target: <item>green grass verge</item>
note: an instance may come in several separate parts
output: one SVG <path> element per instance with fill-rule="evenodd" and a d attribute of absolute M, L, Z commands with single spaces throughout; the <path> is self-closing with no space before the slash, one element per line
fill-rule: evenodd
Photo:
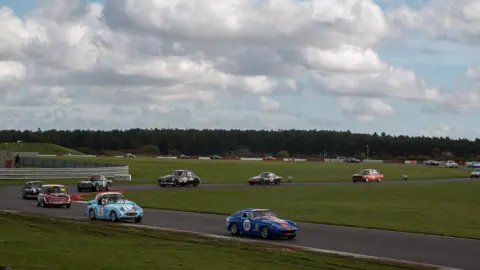
<path fill-rule="evenodd" d="M 0 143 L 0 149 L 4 150 L 8 150 L 14 152 L 37 152 L 40 154 L 50 155 L 65 154 L 69 153 L 74 154 L 83 154 L 81 152 L 61 146 L 53 144 L 47 143 L 19 143 L 11 142 L 7 143 L 3 142 L 4 143 Z"/>
<path fill-rule="evenodd" d="M 176 189 L 126 192 L 126 196 L 143 207 L 221 214 L 231 214 L 241 208 L 251 207 L 258 208 L 270 208 L 274 210 L 282 217 L 298 221 L 402 231 L 480 239 L 480 216 L 478 212 L 480 208 L 480 198 L 477 193 L 480 188 L 480 182 L 473 183 L 447 183 L 403 185 L 361 184 L 356 186 L 318 187 L 262 188 L 254 189 L 187 189 L 180 190 Z"/>
<path fill-rule="evenodd" d="M 139 184 L 156 183 L 158 177 L 167 174 L 176 169 L 186 169 L 191 170 L 201 177 L 203 183 L 247 183 L 247 179 L 252 176 L 257 175 L 263 171 L 270 171 L 286 178 L 289 173 L 293 176 L 293 182 L 317 182 L 340 181 L 351 181 L 351 175 L 365 168 L 375 168 L 385 175 L 385 181 L 394 180 L 401 180 L 401 173 L 405 171 L 409 174 L 409 179 L 414 180 L 423 180 L 445 178 L 469 177 L 469 170 L 465 169 L 455 169 L 428 167 L 418 165 L 390 164 L 356 164 L 334 163 L 312 162 L 295 162 L 295 163 L 275 161 L 240 161 L 218 160 L 178 160 L 147 158 L 124 159 L 122 158 L 85 158 L 71 157 L 67 159 L 86 161 L 84 162 L 105 162 L 123 164 L 129 165 L 133 180 L 128 184 Z M 60 159 L 65 159 L 65 157 L 56 157 Z"/>
<path fill-rule="evenodd" d="M 340 269 L 424 269 L 419 267 L 414 268 L 410 266 L 321 254 L 255 244 L 233 242 L 180 233 L 170 233 L 152 230 L 122 227 L 103 223 L 91 223 L 13 214 L 0 214 L 1 264 L 8 265 L 14 269 L 139 269 L 238 269 L 273 269 L 277 270 L 288 269 Z"/>

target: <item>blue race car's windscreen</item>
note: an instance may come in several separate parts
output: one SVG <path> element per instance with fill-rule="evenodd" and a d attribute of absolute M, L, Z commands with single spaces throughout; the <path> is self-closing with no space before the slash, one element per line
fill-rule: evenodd
<path fill-rule="evenodd" d="M 269 216 L 276 217 L 276 216 L 275 212 L 271 211 L 253 211 L 253 218 L 264 217 Z"/>

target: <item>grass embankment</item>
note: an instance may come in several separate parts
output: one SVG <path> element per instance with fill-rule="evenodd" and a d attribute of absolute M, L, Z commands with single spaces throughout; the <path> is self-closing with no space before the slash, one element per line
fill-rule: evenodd
<path fill-rule="evenodd" d="M 7 265 L 17 270 L 22 269 L 164 269 L 271 269 L 279 270 L 286 269 L 396 269 L 422 269 L 401 265 L 348 258 L 294 250 L 289 250 L 256 244 L 239 243 L 185 234 L 164 232 L 144 229 L 121 227 L 99 222 L 93 223 L 11 214 L 0 214 L 0 231 L 1 247 L 0 260 L 2 265 Z"/>
<path fill-rule="evenodd" d="M 241 208 L 249 207 L 260 208 L 270 208 L 274 210 L 282 217 L 298 221 L 351 226 L 433 234 L 480 239 L 480 199 L 479 195 L 480 182 L 474 183 L 447 183 L 403 185 L 361 184 L 354 186 L 320 187 L 302 187 L 243 189 L 176 189 L 126 192 L 126 196 L 143 207 L 148 208 L 168 209 L 229 215 Z"/>
<path fill-rule="evenodd" d="M 448 178 L 469 177 L 469 170 L 463 169 L 455 169 L 428 167 L 419 165 L 389 164 L 350 164 L 338 163 L 304 162 L 258 161 L 201 160 L 175 160 L 165 159 L 143 158 L 126 159 L 120 158 L 89 158 L 67 157 L 72 160 L 79 160 L 87 162 L 105 162 L 123 164 L 129 165 L 132 176 L 132 181 L 128 184 L 141 184 L 156 183 L 159 176 L 165 175 L 176 169 L 186 169 L 191 170 L 201 177 L 203 183 L 247 183 L 247 179 L 264 171 L 270 171 L 286 178 L 288 174 L 292 174 L 294 182 L 318 182 L 341 181 L 351 181 L 351 175 L 365 168 L 375 168 L 385 175 L 385 181 L 394 180 L 401 180 L 401 173 L 405 171 L 411 180 L 422 180 Z M 66 159 L 66 157 L 56 157 L 60 159 Z"/>
<path fill-rule="evenodd" d="M 53 144 L 47 143 L 26 143 L 28 142 L 21 143 L 11 142 L 7 143 L 3 142 L 4 143 L 0 143 L 0 150 L 8 150 L 14 152 L 37 152 L 40 154 L 47 155 L 68 154 L 66 153 L 77 154 L 83 154 L 81 152 L 61 146 Z"/>

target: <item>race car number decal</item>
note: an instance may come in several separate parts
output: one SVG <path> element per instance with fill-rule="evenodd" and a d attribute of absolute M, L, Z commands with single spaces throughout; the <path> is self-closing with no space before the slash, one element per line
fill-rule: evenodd
<path fill-rule="evenodd" d="M 98 208 L 98 214 L 99 216 L 103 216 L 104 214 L 104 209 L 102 208 Z"/>
<path fill-rule="evenodd" d="M 245 231 L 249 231 L 251 227 L 250 219 L 249 221 L 248 219 L 243 222 L 243 227 Z"/>

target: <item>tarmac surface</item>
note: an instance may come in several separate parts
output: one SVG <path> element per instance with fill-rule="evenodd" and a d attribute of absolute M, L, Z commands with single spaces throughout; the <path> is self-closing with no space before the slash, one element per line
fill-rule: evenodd
<path fill-rule="evenodd" d="M 460 269 L 480 270 L 480 240 L 475 240 L 389 231 L 305 223 L 299 223 L 299 234 L 295 240 L 270 240 L 272 241 L 301 246 L 382 257 L 436 265 Z M 172 228 L 212 234 L 229 235 L 225 228 L 225 222 L 226 216 L 176 211 L 144 209 L 143 225 Z M 84 214 L 85 204 L 75 203 L 70 209 L 56 208 L 42 208 L 36 207 L 36 200 L 22 200 L 20 186 L 5 186 L 0 188 L 0 209 L 43 214 L 52 216 L 79 219 L 88 219 Z M 449 179 L 417 181 L 386 181 L 380 184 L 417 184 L 479 181 L 463 177 L 462 179 Z M 365 183 L 337 183 L 288 183 L 277 186 L 267 186 L 267 188 L 274 188 L 284 186 L 324 186 L 357 185 Z M 247 184 L 201 184 L 197 189 L 216 188 L 260 188 L 257 186 L 251 186 Z M 167 190 L 173 188 L 160 188 L 154 184 L 150 185 L 115 185 L 115 190 L 136 190 L 159 189 Z M 72 194 L 76 190 L 75 186 L 67 186 Z M 179 187 L 174 189 L 188 189 Z"/>

